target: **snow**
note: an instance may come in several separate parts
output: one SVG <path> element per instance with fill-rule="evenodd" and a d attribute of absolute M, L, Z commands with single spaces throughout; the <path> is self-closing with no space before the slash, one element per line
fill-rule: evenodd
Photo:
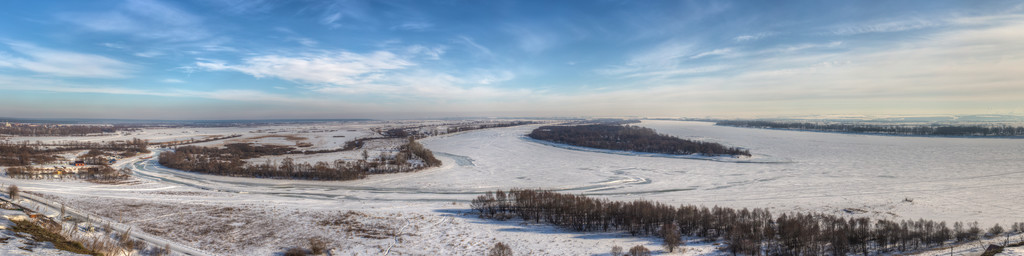
<path fill-rule="evenodd" d="M 606 255 L 614 244 L 627 248 L 641 243 L 653 250 L 661 250 L 657 239 L 632 237 L 619 233 L 576 233 L 541 224 L 484 220 L 467 214 L 468 201 L 484 191 L 513 188 L 542 188 L 620 200 L 648 199 L 667 203 L 769 208 L 774 213 L 799 211 L 893 219 L 931 219 L 939 221 L 978 221 L 982 227 L 1020 222 L 1024 205 L 1012 203 L 1024 199 L 1018 180 L 1024 177 L 1023 141 L 1001 138 L 944 138 L 881 136 L 753 129 L 715 126 L 707 122 L 645 121 L 639 125 L 684 138 L 706 140 L 749 149 L 757 161 L 713 161 L 571 149 L 523 138 L 537 125 L 480 130 L 423 139 L 421 143 L 435 152 L 445 165 L 413 173 L 374 175 L 362 180 L 339 182 L 262 179 L 212 176 L 178 171 L 157 166 L 155 159 L 119 162 L 135 169 L 139 181 L 120 185 L 105 185 L 76 181 L 17 180 L 2 178 L 0 183 L 15 183 L 24 190 L 49 195 L 56 199 L 116 220 L 116 212 L 125 212 L 124 220 L 140 228 L 171 230 L 164 236 L 189 246 L 222 254 L 269 254 L 300 244 L 310 236 L 333 237 L 332 246 L 345 254 L 358 255 L 391 253 L 397 255 L 479 255 L 496 242 L 508 243 L 517 254 L 544 255 Z M 368 238 L 316 224 L 320 220 L 350 211 L 359 213 L 352 221 L 393 231 L 394 235 L 386 239 Z M 690 241 L 682 255 L 716 254 L 718 245 Z M 266 127 L 224 129 L 220 132 L 255 137 L 268 132 L 250 134 L 239 132 L 271 129 Z M 220 228 L 204 230 L 183 227 L 181 219 Z M 953 248 L 956 253 L 980 253 L 978 243 Z M 214 238 L 253 242 L 251 246 L 234 246 L 217 243 Z M 218 216 L 207 214 L 226 208 L 235 209 Z M 330 159 L 339 155 L 327 154 L 306 160 Z M 305 128 L 281 128 L 295 133 Z M 255 236 L 273 230 L 271 236 Z M 309 135 L 285 132 L 278 135 Z M 344 124 L 333 129 L 349 130 Z"/>

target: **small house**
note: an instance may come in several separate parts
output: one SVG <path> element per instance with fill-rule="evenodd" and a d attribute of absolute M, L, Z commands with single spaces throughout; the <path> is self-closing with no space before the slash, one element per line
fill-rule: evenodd
<path fill-rule="evenodd" d="M 84 166 L 86 165 L 84 161 L 75 161 L 74 164 L 74 166 L 79 167 Z"/>

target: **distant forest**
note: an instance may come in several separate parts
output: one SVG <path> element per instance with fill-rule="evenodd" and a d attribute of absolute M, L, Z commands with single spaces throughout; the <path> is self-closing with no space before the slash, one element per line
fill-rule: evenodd
<path fill-rule="evenodd" d="M 228 144 L 224 148 L 191 146 L 178 147 L 175 151 L 162 152 L 159 157 L 159 164 L 175 169 L 216 175 L 263 178 L 279 178 L 317 180 L 350 180 L 364 178 L 367 174 L 409 172 L 441 165 L 441 161 L 435 158 L 432 152 L 410 138 L 406 144 L 400 146 L 395 154 L 382 154 L 372 159 L 365 150 L 362 160 L 354 161 L 337 160 L 333 162 L 301 163 L 296 163 L 290 158 L 286 158 L 280 163 L 267 162 L 260 164 L 248 164 L 243 160 L 268 155 L 281 155 L 295 152 L 293 148 L 283 146 L 239 144 Z"/>
<path fill-rule="evenodd" d="M 736 120 L 734 121 L 717 121 L 715 125 L 754 128 L 787 129 L 832 132 L 861 133 L 896 135 L 948 136 L 1024 136 L 1024 127 L 1019 127 L 1003 125 L 996 126 L 970 125 L 888 125 L 872 124 L 795 122 L 744 120 Z"/>
<path fill-rule="evenodd" d="M 117 125 L 112 126 L 94 125 L 67 125 L 45 124 L 26 124 L 6 123 L 0 125 L 0 134 L 7 135 L 32 137 L 35 136 L 83 136 L 107 133 L 111 133 L 119 131 L 132 131 L 139 129 L 133 126 Z"/>
<path fill-rule="evenodd" d="M 1018 233 L 1024 232 L 1024 223 L 1014 223 L 1008 231 L 997 224 L 985 231 L 975 223 L 954 222 L 951 229 L 946 223 L 920 219 L 899 221 L 882 219 L 872 220 L 865 217 L 846 217 L 827 214 L 782 214 L 776 217 L 766 209 L 737 209 L 717 206 L 710 208 L 704 206 L 686 205 L 675 206 L 646 200 L 637 200 L 626 202 L 553 192 L 545 190 L 514 189 L 507 192 L 502 191 L 488 192 L 471 201 L 471 208 L 483 217 L 502 220 L 517 217 L 525 221 L 548 223 L 574 231 L 591 232 L 625 231 L 632 235 L 657 236 L 665 238 L 665 244 L 673 247 L 679 244 L 679 236 L 695 236 L 714 240 L 723 239 L 727 245 L 726 250 L 734 255 L 865 255 L 896 254 L 943 246 L 948 242 L 961 243 L 1002 235 L 1007 231 Z"/>
<path fill-rule="evenodd" d="M 561 126 L 542 126 L 532 131 L 528 136 L 535 139 L 584 147 L 615 150 L 679 155 L 702 154 L 711 156 L 720 155 L 751 156 L 750 152 L 744 149 L 729 147 L 713 142 L 692 141 L 658 133 L 653 129 L 641 127 L 611 124 L 589 124 L 585 125 Z"/>

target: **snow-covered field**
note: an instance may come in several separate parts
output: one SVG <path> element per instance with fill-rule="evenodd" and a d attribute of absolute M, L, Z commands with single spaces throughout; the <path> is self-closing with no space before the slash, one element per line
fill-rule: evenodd
<path fill-rule="evenodd" d="M 171 170 L 157 166 L 154 159 L 132 163 L 140 182 L 122 185 L 101 185 L 83 182 L 34 181 L 2 179 L 2 183 L 16 183 L 24 190 L 48 194 L 73 206 L 136 225 L 141 229 L 166 230 L 167 237 L 187 245 L 219 254 L 268 254 L 301 244 L 310 236 L 330 237 L 334 248 L 351 255 L 377 255 L 389 251 L 397 255 L 479 255 L 498 240 L 510 244 L 515 252 L 533 255 L 581 255 L 606 254 L 613 245 L 628 247 L 642 243 L 653 249 L 661 249 L 655 239 L 630 237 L 616 233 L 574 233 L 543 225 L 525 225 L 517 221 L 488 221 L 465 214 L 470 200 L 481 192 L 501 188 L 544 188 L 621 200 L 646 199 L 669 203 L 768 208 L 775 212 L 801 211 L 895 219 L 931 219 L 941 221 L 978 221 L 983 227 L 1024 221 L 1020 178 L 1024 178 L 1024 140 L 987 138 L 944 138 L 877 136 L 719 127 L 705 122 L 645 121 L 640 125 L 683 138 L 707 140 L 750 149 L 757 162 L 729 162 L 582 151 L 540 143 L 522 137 L 536 126 L 488 129 L 428 138 L 420 141 L 442 159 L 444 166 L 413 173 L 376 175 L 363 180 L 340 182 L 273 180 L 209 176 Z M 383 240 L 322 223 L 342 215 L 342 221 L 389 231 Z M 685 254 L 706 254 L 714 252 L 714 244 L 692 243 Z M 247 246 L 226 241 L 251 241 Z M 977 248 L 956 249 L 964 254 Z"/>

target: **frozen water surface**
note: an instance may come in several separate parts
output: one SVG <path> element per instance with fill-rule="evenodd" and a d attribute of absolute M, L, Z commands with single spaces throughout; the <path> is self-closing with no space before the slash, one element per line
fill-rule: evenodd
<path fill-rule="evenodd" d="M 769 160 L 764 163 L 741 163 L 614 154 L 580 151 L 551 146 L 522 139 L 534 126 L 487 130 L 426 140 L 424 144 L 436 151 L 473 158 L 475 166 L 453 166 L 448 170 L 437 172 L 427 180 L 405 179 L 398 183 L 428 188 L 443 181 L 444 189 L 546 188 L 593 195 L 604 195 L 614 199 L 648 199 L 678 204 L 682 203 L 742 207 L 764 207 L 786 211 L 791 210 L 825 212 L 887 218 L 926 218 L 951 221 L 1010 222 L 1020 221 L 1022 192 L 1024 171 L 1024 139 L 994 138 L 905 137 L 771 130 L 715 126 L 708 122 L 644 121 L 639 125 L 682 138 L 712 141 L 750 149 L 754 159 Z"/>

